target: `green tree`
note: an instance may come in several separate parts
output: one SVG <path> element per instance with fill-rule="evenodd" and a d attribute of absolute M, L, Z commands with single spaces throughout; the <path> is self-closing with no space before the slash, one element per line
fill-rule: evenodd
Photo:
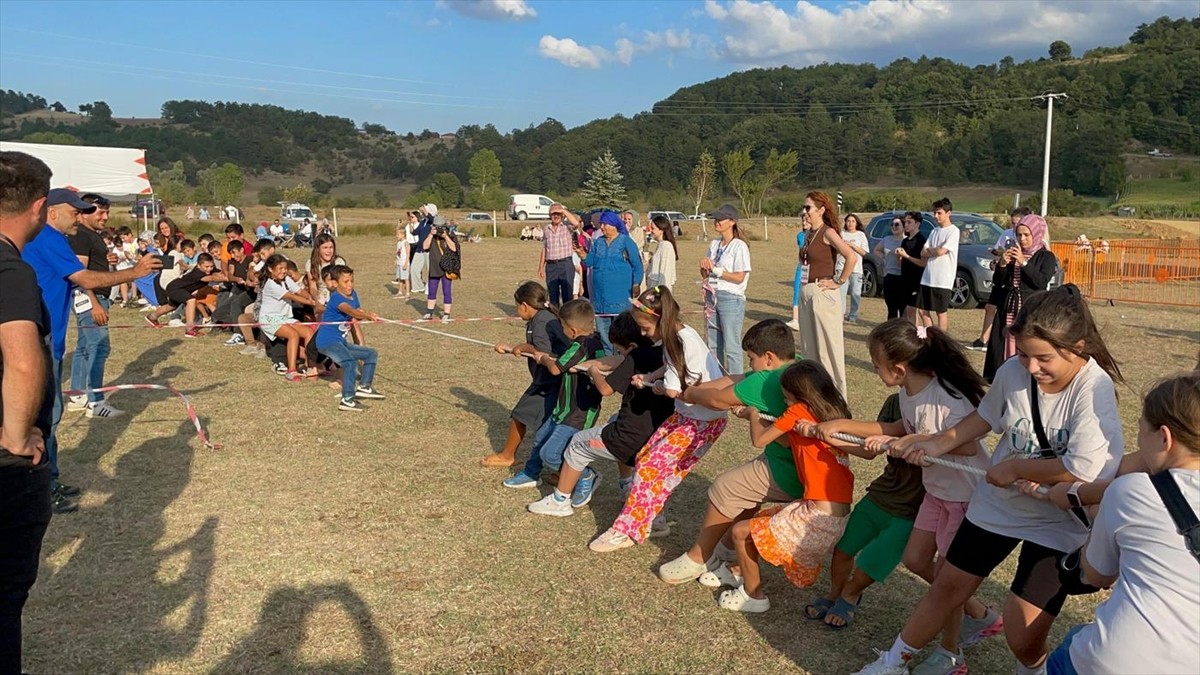
<path fill-rule="evenodd" d="M 29 134 L 22 138 L 22 142 L 61 145 L 82 145 L 81 141 L 70 134 L 63 132 L 41 131 Z"/>
<path fill-rule="evenodd" d="M 495 152 L 487 147 L 476 152 L 470 159 L 468 171 L 470 185 L 475 189 L 480 199 L 486 200 L 489 190 L 499 188 L 502 172 L 502 166 Z"/>
<path fill-rule="evenodd" d="M 320 178 L 316 178 L 311 181 L 310 184 L 314 191 L 319 194 L 328 194 L 333 187 L 333 185 L 330 181 Z"/>
<path fill-rule="evenodd" d="M 709 151 L 705 150 L 700 156 L 693 168 L 688 189 L 689 196 L 694 204 L 693 215 L 698 215 L 704 200 L 713 194 L 716 175 L 716 160 Z"/>
<path fill-rule="evenodd" d="M 462 205 L 463 191 L 461 183 L 455 174 L 446 172 L 434 174 L 429 190 L 434 196 L 433 203 L 441 207 L 456 207 Z"/>
<path fill-rule="evenodd" d="M 754 197 L 754 214 L 762 214 L 764 201 L 769 191 L 780 183 L 793 176 L 799 160 L 798 154 L 794 149 L 782 154 L 773 147 L 764 161 L 763 168 L 757 176 L 755 182 L 755 188 L 757 193 Z"/>
<path fill-rule="evenodd" d="M 613 155 L 610 149 L 606 149 L 589 167 L 581 195 L 589 208 L 604 207 L 617 207 L 624 204 L 627 198 L 624 183 L 624 179 L 619 164 Z"/>
<path fill-rule="evenodd" d="M 217 202 L 225 204 L 235 204 L 240 200 L 245 184 L 244 176 L 241 170 L 237 165 L 227 162 L 218 167 L 213 167 L 207 175 L 207 181 L 202 181 L 202 184 L 209 188 Z"/>
<path fill-rule="evenodd" d="M 391 208 L 391 198 L 381 189 L 376 189 L 372 196 L 373 204 L 376 208 Z"/>
<path fill-rule="evenodd" d="M 752 197 L 754 193 L 754 178 L 748 175 L 753 166 L 753 161 L 748 150 L 732 150 L 724 155 L 722 165 L 725 178 L 730 188 L 740 200 L 743 214 L 749 214 Z"/>
<path fill-rule="evenodd" d="M 79 111 L 83 114 L 96 121 L 106 122 L 112 120 L 112 111 L 110 106 L 104 101 L 96 101 L 89 104 L 80 104 Z"/>
<path fill-rule="evenodd" d="M 313 193 L 311 186 L 303 183 L 300 183 L 292 187 L 282 189 L 282 193 L 283 201 L 291 203 L 306 203 L 311 200 Z"/>
<path fill-rule="evenodd" d="M 265 206 L 277 206 L 278 202 L 283 201 L 283 192 L 281 188 L 274 186 L 268 186 L 259 190 L 258 195 L 258 204 Z"/>
<path fill-rule="evenodd" d="M 1052 60 L 1057 61 L 1063 61 L 1070 60 L 1072 56 L 1072 51 L 1070 45 L 1064 41 L 1060 40 L 1056 40 L 1049 45 L 1049 55 Z"/>
<path fill-rule="evenodd" d="M 189 193 L 183 161 L 175 161 L 167 170 L 152 166 L 148 166 L 148 177 L 156 195 L 168 204 L 181 204 L 187 201 Z"/>
<path fill-rule="evenodd" d="M 208 186 L 204 185 L 200 185 L 191 191 L 190 201 L 193 203 L 198 204 L 209 204 L 215 201 L 212 193 Z"/>

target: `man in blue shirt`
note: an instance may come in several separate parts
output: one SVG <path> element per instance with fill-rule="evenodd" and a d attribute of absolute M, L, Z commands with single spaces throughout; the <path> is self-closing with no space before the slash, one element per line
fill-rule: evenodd
<path fill-rule="evenodd" d="M 87 270 L 72 249 L 67 237 L 77 233 L 80 213 L 92 213 L 97 207 L 82 200 L 75 191 L 65 188 L 57 188 L 49 191 L 46 202 L 48 223 L 22 251 L 22 257 L 34 270 L 50 317 L 51 331 L 51 362 L 55 399 L 49 434 L 45 437 L 45 447 L 50 466 L 53 507 L 56 514 L 77 511 L 78 505 L 74 498 L 80 493 L 79 488 L 59 483 L 56 430 L 63 411 L 61 376 L 67 327 L 73 312 L 90 312 L 92 308 L 86 295 L 77 303 L 73 301 L 72 287 L 88 290 L 127 283 L 162 268 L 162 262 L 155 256 L 143 256 L 132 269 L 106 272 Z"/>
<path fill-rule="evenodd" d="M 412 293 L 427 293 L 427 285 L 429 261 L 429 249 L 424 247 L 424 243 L 432 229 L 432 223 L 438 212 L 436 205 L 431 203 L 420 206 L 420 210 L 423 215 L 413 232 L 417 239 L 417 243 L 410 266 L 410 282 Z"/>

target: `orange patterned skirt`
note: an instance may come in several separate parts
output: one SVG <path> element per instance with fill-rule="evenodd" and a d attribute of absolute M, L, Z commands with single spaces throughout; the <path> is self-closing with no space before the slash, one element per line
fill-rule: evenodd
<path fill-rule="evenodd" d="M 843 533 L 848 516 L 834 516 L 815 509 L 810 501 L 798 500 L 785 505 L 762 510 L 750 522 L 751 537 L 762 558 L 773 565 L 783 568 L 788 579 L 797 587 L 804 588 L 814 585 L 824 564 L 829 560 L 835 545 Z"/>

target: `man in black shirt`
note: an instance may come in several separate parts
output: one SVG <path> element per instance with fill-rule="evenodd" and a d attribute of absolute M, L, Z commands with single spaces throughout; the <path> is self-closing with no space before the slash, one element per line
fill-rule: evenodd
<path fill-rule="evenodd" d="M 44 221 L 51 170 L 42 162 L 22 152 L 0 152 L 0 673 L 21 673 L 21 616 L 29 591 L 37 577 L 42 540 L 51 517 L 50 471 L 45 456 L 44 436 L 49 433 L 54 397 L 49 367 L 50 321 L 33 269 L 20 258 L 21 248 L 36 236 Z"/>
<path fill-rule="evenodd" d="M 78 328 L 77 341 L 71 368 L 70 388 L 74 390 L 95 389 L 103 386 L 105 365 L 111 349 L 108 321 L 111 287 L 99 287 L 91 290 L 80 288 L 75 289 L 76 300 L 85 295 L 87 303 L 74 303 L 74 318 Z M 109 251 L 101 236 L 109 217 L 110 201 L 104 197 L 90 193 L 82 196 L 82 200 L 96 206 L 96 211 L 80 215 L 80 226 L 75 233 L 67 237 L 72 250 L 89 271 L 109 272 L 117 257 Z M 71 396 L 66 406 L 67 410 L 83 411 L 88 418 L 113 418 L 125 413 L 106 402 L 102 393 Z"/>

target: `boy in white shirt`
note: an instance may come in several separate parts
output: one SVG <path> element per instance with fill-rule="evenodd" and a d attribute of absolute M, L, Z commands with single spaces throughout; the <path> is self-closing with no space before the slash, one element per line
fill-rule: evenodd
<path fill-rule="evenodd" d="M 934 202 L 932 206 L 937 226 L 929 234 L 920 256 L 926 262 L 917 299 L 919 325 L 934 326 L 943 331 L 947 331 L 950 294 L 956 274 L 959 242 L 959 230 L 951 221 L 952 203 L 947 197 Z"/>

